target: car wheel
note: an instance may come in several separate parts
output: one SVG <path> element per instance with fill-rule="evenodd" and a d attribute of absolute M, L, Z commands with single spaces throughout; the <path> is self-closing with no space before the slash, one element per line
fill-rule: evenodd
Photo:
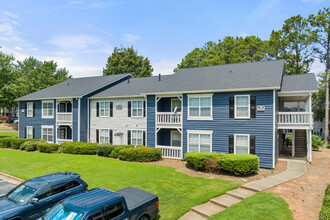
<path fill-rule="evenodd" d="M 143 216 L 138 219 L 140 220 L 148 220 L 150 219 L 146 216 Z"/>

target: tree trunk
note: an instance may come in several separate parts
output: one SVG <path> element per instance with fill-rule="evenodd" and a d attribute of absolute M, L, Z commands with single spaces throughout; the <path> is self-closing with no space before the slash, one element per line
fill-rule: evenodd
<path fill-rule="evenodd" d="M 325 130 L 324 141 L 325 147 L 328 143 L 329 127 L 329 70 L 327 67 L 326 72 L 326 89 L 325 106 Z"/>

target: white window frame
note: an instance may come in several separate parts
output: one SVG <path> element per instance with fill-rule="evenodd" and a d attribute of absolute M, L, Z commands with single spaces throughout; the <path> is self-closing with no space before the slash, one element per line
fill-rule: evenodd
<path fill-rule="evenodd" d="M 131 100 L 131 117 L 134 118 L 143 118 L 144 112 L 144 100 Z M 137 108 L 133 108 L 133 102 L 142 102 L 142 108 L 138 108 L 137 106 Z M 138 114 L 138 110 L 141 109 L 142 109 L 141 113 L 142 112 L 141 116 L 137 115 L 138 116 L 134 116 L 133 111 L 134 113 L 133 109 L 136 109 Z"/>
<path fill-rule="evenodd" d="M 26 139 L 33 139 L 33 127 L 31 126 L 26 126 Z M 31 133 L 29 135 L 29 129 Z"/>
<path fill-rule="evenodd" d="M 54 143 L 54 126 L 50 126 L 46 125 L 48 126 L 42 125 L 41 128 L 41 139 L 44 140 L 43 138 L 44 133 L 43 135 L 43 129 L 52 129 L 53 130 L 52 135 L 52 139 L 53 141 L 52 142 L 47 140 L 45 140 L 46 142 L 50 143 Z M 48 133 L 47 135 L 47 139 L 48 139 Z"/>
<path fill-rule="evenodd" d="M 110 143 L 110 129 L 106 128 L 102 128 L 100 129 L 99 130 L 99 141 L 98 139 L 99 144 L 106 143 Z M 101 130 L 105 130 L 107 132 L 105 132 L 107 136 L 104 136 L 105 139 L 107 137 L 108 138 L 108 142 L 101 142 L 101 132 L 102 134 Z"/>
<path fill-rule="evenodd" d="M 235 95 L 234 106 L 235 118 L 242 119 L 249 119 L 250 117 L 250 95 Z M 247 117 L 243 117 L 237 116 L 237 107 L 245 107 L 245 106 L 237 106 L 237 98 L 240 97 L 248 97 L 248 106 L 247 105 L 246 107 L 248 107 L 248 116 Z"/>
<path fill-rule="evenodd" d="M 131 144 L 135 146 L 143 146 L 143 131 L 145 130 L 141 129 L 135 129 L 131 130 Z M 133 132 L 135 131 L 142 132 L 141 141 L 141 145 L 135 145 L 133 142 Z M 138 137 L 137 140 L 139 139 Z"/>
<path fill-rule="evenodd" d="M 250 134 L 234 134 L 234 154 L 236 154 L 236 137 L 239 136 L 246 136 L 248 139 L 248 147 L 247 145 L 248 149 L 248 154 L 250 154 Z"/>
<path fill-rule="evenodd" d="M 198 152 L 202 152 L 200 150 L 201 141 L 200 143 L 200 136 L 201 134 L 205 134 L 210 135 L 210 152 L 213 152 L 212 141 L 213 143 L 213 130 L 187 130 L 187 152 L 190 152 L 190 147 L 189 138 L 190 134 L 198 134 L 199 136 L 199 143 Z"/>
<path fill-rule="evenodd" d="M 108 101 L 100 101 L 99 104 L 99 117 L 110 117 L 110 102 Z M 101 107 L 101 103 L 108 103 L 108 114 L 106 114 L 107 107 L 106 109 L 106 107 L 102 108 Z M 104 115 L 101 115 L 101 109 L 104 109 Z"/>
<path fill-rule="evenodd" d="M 171 111 L 172 113 L 174 109 L 173 108 L 174 105 L 173 104 L 174 101 L 179 101 L 180 103 L 180 111 L 176 111 L 179 112 L 183 111 L 182 110 L 182 101 L 178 98 L 172 98 L 171 101 Z"/>
<path fill-rule="evenodd" d="M 27 111 L 26 114 L 27 116 L 25 117 L 33 117 L 33 110 L 34 112 L 33 106 L 33 102 L 27 102 L 27 104 L 26 108 L 27 106 L 26 111 Z M 29 104 L 31 107 L 31 109 L 29 109 Z M 29 111 L 31 111 L 31 114 L 29 114 Z"/>
<path fill-rule="evenodd" d="M 170 142 L 170 146 L 177 147 L 182 147 L 182 134 L 177 130 L 171 130 L 170 140 L 171 138 Z M 180 146 L 174 146 L 172 140 L 173 142 L 173 133 L 177 133 L 176 132 L 180 134 Z"/>
<path fill-rule="evenodd" d="M 187 120 L 213 120 L 213 94 L 201 94 L 197 95 L 188 95 L 188 115 Z M 190 112 L 189 99 L 191 98 L 200 98 L 198 99 L 205 98 L 210 98 L 211 105 L 210 106 L 210 116 L 200 116 L 201 112 L 200 100 L 199 103 L 199 116 L 190 116 Z"/>
<path fill-rule="evenodd" d="M 41 107 L 42 114 L 42 118 L 54 118 L 54 101 L 42 101 L 42 109 Z M 52 115 L 51 116 L 47 115 L 44 115 L 44 108 L 43 104 L 46 103 L 51 103 L 52 105 Z"/>

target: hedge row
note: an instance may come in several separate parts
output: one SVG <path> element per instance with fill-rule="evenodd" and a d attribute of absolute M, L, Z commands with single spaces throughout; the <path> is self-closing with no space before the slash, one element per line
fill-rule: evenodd
<path fill-rule="evenodd" d="M 192 152 L 185 154 L 185 159 L 189 165 L 194 167 L 199 170 L 207 170 L 211 168 L 215 168 L 229 172 L 235 175 L 247 175 L 253 173 L 259 169 L 259 160 L 258 156 L 249 154 L 234 154 L 212 153 L 204 153 Z"/>
<path fill-rule="evenodd" d="M 329 220 L 330 218 L 330 184 L 329 184 L 326 189 L 325 192 L 324 199 L 323 197 L 323 202 L 321 210 L 319 214 L 319 219 L 322 220 Z"/>
<path fill-rule="evenodd" d="M 145 162 L 157 161 L 161 160 L 162 156 L 162 153 L 160 149 L 153 148 L 142 146 L 138 146 L 140 147 L 130 148 L 124 148 L 118 152 L 118 156 L 120 160 L 130 161 Z"/>

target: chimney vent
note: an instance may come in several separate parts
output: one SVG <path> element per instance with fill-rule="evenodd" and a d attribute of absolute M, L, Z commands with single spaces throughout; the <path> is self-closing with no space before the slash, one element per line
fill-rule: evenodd
<path fill-rule="evenodd" d="M 159 74 L 159 81 L 161 81 L 161 74 Z"/>
<path fill-rule="evenodd" d="M 129 83 L 129 79 L 131 78 L 128 77 L 127 83 Z"/>

